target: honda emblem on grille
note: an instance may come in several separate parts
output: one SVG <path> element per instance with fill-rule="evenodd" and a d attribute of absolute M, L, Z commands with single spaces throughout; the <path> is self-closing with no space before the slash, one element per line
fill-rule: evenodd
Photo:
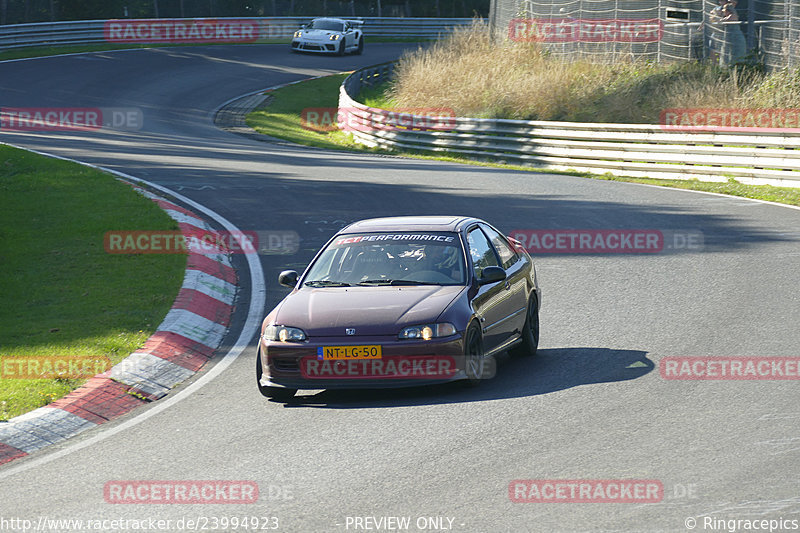
<path fill-rule="evenodd" d="M 355 328 L 346 328 L 346 330 L 345 330 L 347 335 L 355 335 L 355 331 L 356 332 Z"/>

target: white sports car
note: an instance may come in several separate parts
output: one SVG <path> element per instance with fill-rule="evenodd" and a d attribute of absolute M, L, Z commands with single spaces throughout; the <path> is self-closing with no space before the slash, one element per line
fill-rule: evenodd
<path fill-rule="evenodd" d="M 304 25 L 294 34 L 291 46 L 291 51 L 303 51 L 335 54 L 340 55 L 350 52 L 361 54 L 364 46 L 364 38 L 362 29 L 363 21 L 334 18 L 315 18 L 309 25 Z"/>

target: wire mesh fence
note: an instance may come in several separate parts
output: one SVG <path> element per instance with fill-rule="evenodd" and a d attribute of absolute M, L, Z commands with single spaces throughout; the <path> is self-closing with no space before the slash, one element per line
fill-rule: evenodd
<path fill-rule="evenodd" d="M 722 65 L 730 65 L 740 62 L 762 62 L 768 70 L 800 66 L 800 3 L 787 0 L 691 0 L 492 0 L 489 18 L 497 38 L 540 42 L 555 55 L 572 56 L 578 55 L 612 58 L 624 55 L 658 61 L 683 60 L 709 60 Z"/>

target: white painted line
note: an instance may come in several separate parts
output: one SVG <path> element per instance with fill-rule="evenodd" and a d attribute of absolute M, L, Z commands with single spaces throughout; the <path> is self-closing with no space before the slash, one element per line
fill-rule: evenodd
<path fill-rule="evenodd" d="M 113 427 L 104 430 L 102 425 L 96 434 L 84 440 L 70 444 L 56 451 L 27 460 L 23 458 L 18 459 L 8 468 L 0 471 L 0 480 L 48 463 L 95 444 L 141 423 L 169 408 L 192 395 L 227 369 L 247 347 L 259 328 L 264 315 L 266 286 L 258 255 L 253 254 L 244 254 L 251 280 L 250 302 L 246 320 L 241 332 L 234 344 L 222 359 L 190 385 L 163 400 L 157 402 L 148 410 Z M 175 198 L 214 219 L 228 231 L 237 232 L 241 231 L 229 221 L 210 209 L 186 197 L 167 188 L 127 174 L 67 158 L 5 143 L 3 144 L 45 156 L 76 163 L 101 170 L 126 179 L 147 185 Z"/>
<path fill-rule="evenodd" d="M 59 54 L 52 55 L 12 59 L 0 61 L 0 64 L 34 60 L 76 56 L 81 55 L 105 53 L 112 52 L 129 52 L 146 50 L 150 50 L 153 48 L 135 48 L 133 49 L 100 50 L 95 51 L 77 52 L 73 53 Z"/>
<path fill-rule="evenodd" d="M 654 184 L 647 184 L 631 182 L 622 182 L 618 181 L 615 183 L 622 183 L 645 186 L 646 187 L 653 187 L 661 189 L 665 189 L 710 195 L 731 199 L 744 200 L 742 201 L 753 202 L 792 209 L 796 210 L 800 210 L 800 206 L 796 206 L 758 199 L 749 198 L 721 193 L 706 191 L 701 191 L 690 189 L 686 189 Z"/>

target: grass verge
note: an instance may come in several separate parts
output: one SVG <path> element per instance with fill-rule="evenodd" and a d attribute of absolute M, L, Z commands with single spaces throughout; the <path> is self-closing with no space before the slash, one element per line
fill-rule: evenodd
<path fill-rule="evenodd" d="M 589 178 L 647 184 L 725 194 L 800 206 L 800 188 L 746 185 L 731 180 L 719 183 L 694 180 L 668 180 L 645 178 L 631 178 L 592 174 L 583 172 L 566 172 L 544 171 L 527 167 L 472 160 L 457 155 L 445 155 L 433 156 L 418 152 L 405 152 L 366 148 L 354 142 L 351 135 L 338 130 L 321 132 L 303 127 L 301 117 L 304 109 L 313 107 L 335 109 L 338 104 L 339 87 L 347 74 L 340 74 L 306 81 L 273 91 L 266 106 L 249 114 L 246 123 L 260 133 L 308 146 L 331 149 L 398 155 L 426 159 L 464 163 L 532 172 L 562 173 Z M 397 103 L 385 93 L 386 85 L 374 87 L 360 94 L 357 100 L 375 107 L 390 108 Z"/>
<path fill-rule="evenodd" d="M 115 364 L 140 347 L 155 330 L 170 308 L 182 283 L 186 262 L 186 255 L 114 255 L 104 252 L 104 233 L 110 230 L 178 230 L 178 225 L 155 204 L 108 174 L 73 163 L 53 159 L 0 144 L 0 268 L 0 292 L 4 301 L 0 313 L 0 363 L 17 363 L 38 358 L 93 356 L 107 357 Z M 0 420 L 5 420 L 49 403 L 84 383 L 82 379 L 8 379 L 7 367 L 0 366 Z"/>
<path fill-rule="evenodd" d="M 246 122 L 250 127 L 263 134 L 312 147 L 361 151 L 358 144 L 352 140 L 352 136 L 337 129 L 330 131 L 317 131 L 304 126 L 303 111 L 312 108 L 319 112 L 328 109 L 330 119 L 335 119 L 334 113 L 338 106 L 339 87 L 348 74 L 338 74 L 291 85 L 271 92 L 266 104 L 248 115 Z"/>

